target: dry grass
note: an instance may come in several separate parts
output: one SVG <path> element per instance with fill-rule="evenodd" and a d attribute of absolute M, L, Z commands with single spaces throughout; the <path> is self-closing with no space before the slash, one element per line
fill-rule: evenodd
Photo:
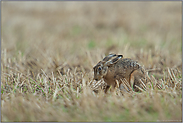
<path fill-rule="evenodd" d="M 181 31 L 181 2 L 6 2 L 2 1 L 2 37 L 1 60 L 1 113 L 2 121 L 182 121 L 182 86 Z M 93 66 L 107 54 L 111 52 L 132 58 L 142 64 L 147 71 L 149 82 L 142 86 L 142 92 L 138 93 L 133 91 L 127 92 L 120 92 L 117 88 L 114 93 L 104 94 L 103 89 L 105 85 L 104 81 L 97 82 L 93 81 Z"/>

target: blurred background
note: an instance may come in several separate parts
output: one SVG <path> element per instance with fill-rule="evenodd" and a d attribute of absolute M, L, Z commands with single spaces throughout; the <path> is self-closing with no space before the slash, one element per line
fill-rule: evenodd
<path fill-rule="evenodd" d="M 46 64 L 49 62 L 43 63 L 47 60 L 54 59 L 54 63 L 61 64 L 65 62 L 72 64 L 80 64 L 88 66 L 88 62 L 91 62 L 88 68 L 90 68 L 95 64 L 103 57 L 109 53 L 115 53 L 122 54 L 126 57 L 137 58 L 135 59 L 140 60 L 138 54 L 144 52 L 144 53 L 155 52 L 170 58 L 171 62 L 181 63 L 181 52 L 182 48 L 181 41 L 181 2 L 107 2 L 95 2 L 91 1 L 83 2 L 65 2 L 35 2 L 31 1 L 17 2 L 2 1 L 2 51 L 6 50 L 6 57 L 16 57 L 19 53 L 26 59 L 37 59 L 42 64 Z M 90 61 L 85 57 L 87 53 L 91 56 Z M 148 65 L 144 64 L 147 68 Z"/>
<path fill-rule="evenodd" d="M 43 2 L 31 1 L 2 1 L 1 23 L 2 29 L 1 46 L 1 87 L 2 121 L 174 121 L 181 121 L 182 91 L 182 52 L 181 30 L 182 24 L 181 1 L 174 2 L 168 1 L 164 2 L 160 1 L 142 2 L 143 1 L 133 2 L 116 1 L 114 2 L 80 1 L 76 2 L 66 1 Z M 97 84 L 93 80 L 93 66 L 110 53 L 122 54 L 125 58 L 127 57 L 139 62 L 147 70 L 152 83 L 147 86 L 148 91 L 140 93 L 127 93 L 122 96 L 118 95 L 108 95 L 104 96 L 101 92 L 97 97 L 90 86 Z M 98 85 L 105 82 L 98 81 Z"/>

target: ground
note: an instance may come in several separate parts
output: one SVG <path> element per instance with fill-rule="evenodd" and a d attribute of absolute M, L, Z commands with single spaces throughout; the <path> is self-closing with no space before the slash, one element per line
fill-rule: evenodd
<path fill-rule="evenodd" d="M 181 1 L 173 2 L 98 2 L 78 2 L 32 2 L 34 1 L 25 2 L 3 1 L 1 4 L 1 18 L 1 28 L 2 33 L 1 42 L 1 121 L 85 121 L 102 121 L 100 122 L 114 121 L 182 121 L 182 60 L 181 53 L 182 49 L 181 34 L 181 24 L 182 20 L 181 7 Z M 140 92 L 135 92 L 131 91 L 127 93 L 120 92 L 117 88 L 113 93 L 104 94 L 103 89 L 105 84 L 103 80 L 97 82 L 93 80 L 93 67 L 109 53 L 121 54 L 126 58 L 130 58 L 139 62 L 146 70 L 150 80 Z"/>

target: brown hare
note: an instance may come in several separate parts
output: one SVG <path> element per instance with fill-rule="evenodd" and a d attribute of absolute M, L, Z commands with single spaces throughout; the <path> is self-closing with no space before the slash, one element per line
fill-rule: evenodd
<path fill-rule="evenodd" d="M 107 56 L 95 66 L 93 67 L 94 73 L 94 79 L 97 81 L 102 79 L 102 77 L 107 84 L 107 88 L 106 86 L 105 92 L 105 94 L 111 85 L 113 87 L 111 88 L 113 91 L 117 84 L 117 80 L 116 82 L 117 79 L 120 86 L 118 87 L 120 87 L 124 79 L 127 83 L 128 81 L 129 86 L 133 87 L 135 92 L 140 90 L 134 85 L 140 86 L 140 79 L 145 79 L 145 73 L 143 69 L 137 62 L 132 60 L 128 58 L 123 58 L 123 55 L 110 54 Z"/>

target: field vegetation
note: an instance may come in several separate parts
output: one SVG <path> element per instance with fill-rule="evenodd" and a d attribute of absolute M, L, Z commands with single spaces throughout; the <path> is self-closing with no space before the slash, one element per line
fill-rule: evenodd
<path fill-rule="evenodd" d="M 182 20 L 181 11 L 181 1 L 177 2 L 90 2 L 31 2 L 24 2 L 2 1 L 2 14 L 1 31 L 2 31 L 1 44 L 1 121 L 79 121 L 107 122 L 110 121 L 125 122 L 134 121 L 182 121 L 182 60 L 181 53 L 182 49 L 181 34 L 181 24 Z M 148 83 L 141 90 L 141 92 L 121 92 L 118 88 L 113 92 L 104 94 L 105 82 L 102 80 L 98 82 L 93 80 L 93 67 L 104 57 L 110 53 L 122 54 L 126 58 L 131 58 L 137 61 L 146 69 L 149 79 Z"/>

